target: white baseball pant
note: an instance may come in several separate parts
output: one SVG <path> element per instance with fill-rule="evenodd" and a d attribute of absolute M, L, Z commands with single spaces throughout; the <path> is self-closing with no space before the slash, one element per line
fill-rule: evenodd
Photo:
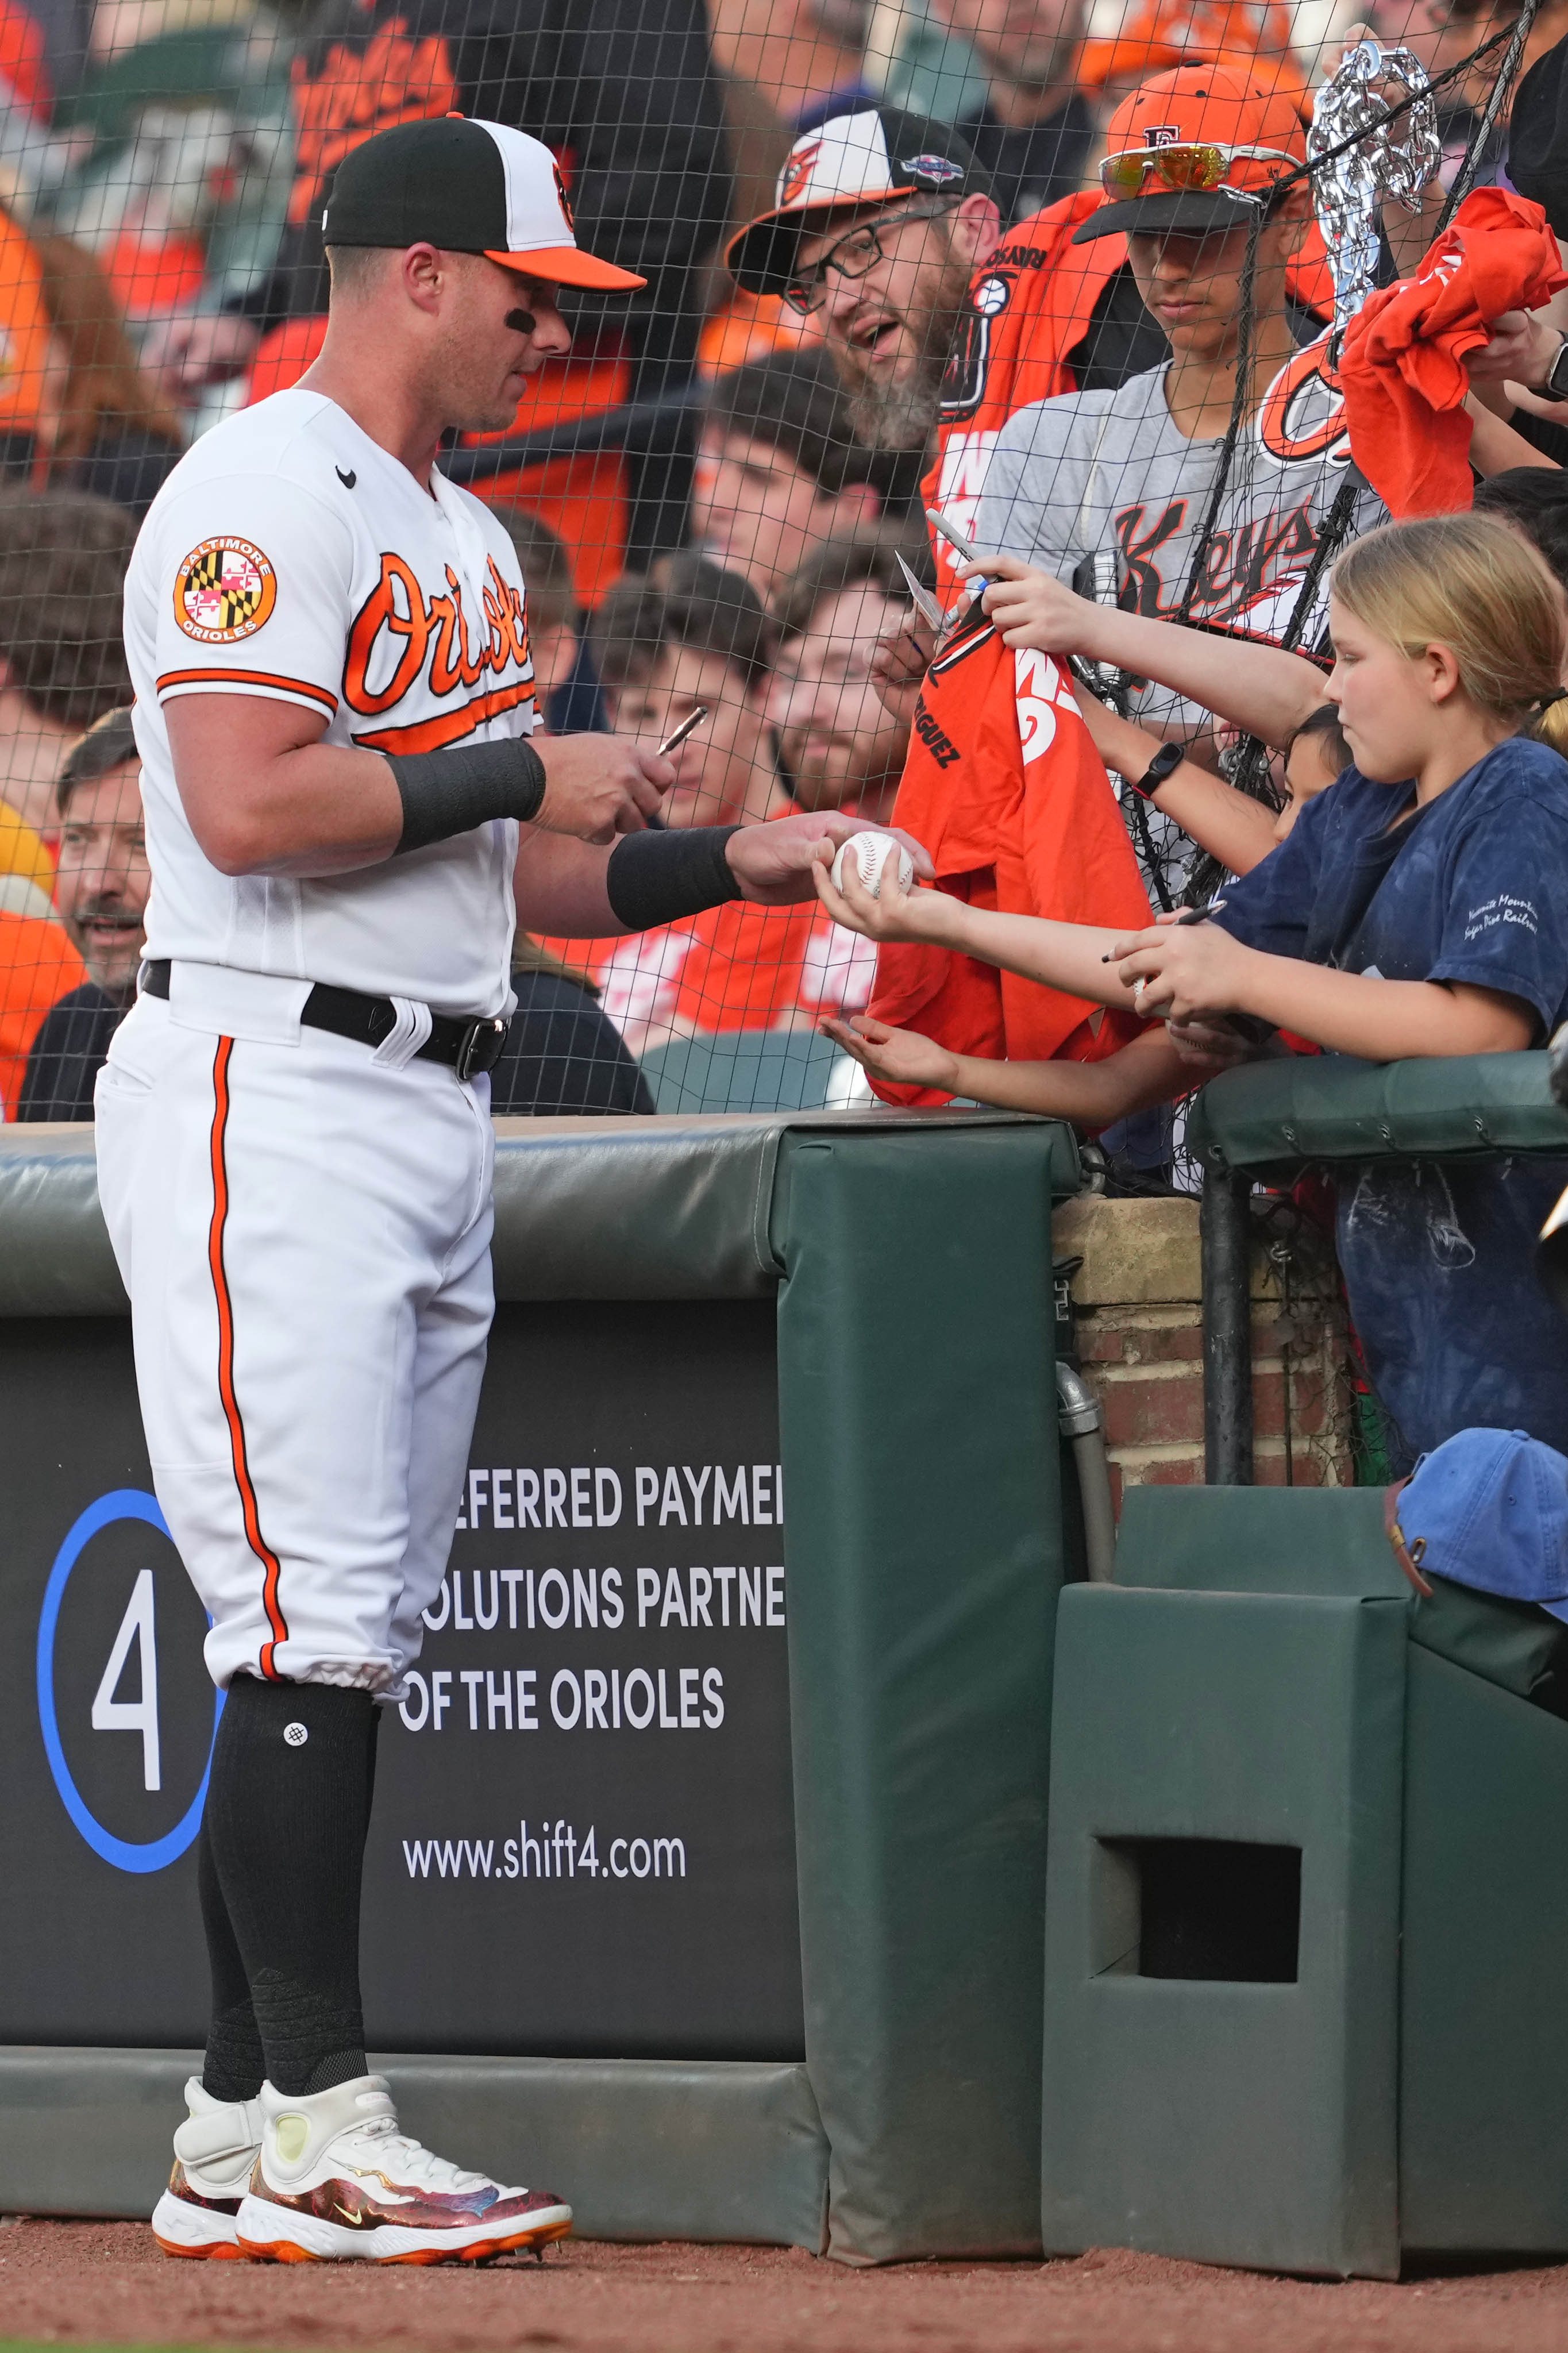
<path fill-rule="evenodd" d="M 438 1593 L 458 1506 L 493 1306 L 489 1253 L 493 1145 L 486 1077 L 465 1084 L 439 1063 L 385 1060 L 361 1045 L 299 1024 L 308 985 L 176 965 L 175 1004 L 142 996 L 117 1033 L 97 1090 L 98 1185 L 111 1240 L 131 1297 L 138 1385 L 156 1496 L 211 1622 L 205 1662 L 220 1686 L 237 1673 L 362 1687 L 396 1696 L 421 1644 L 420 1613 Z"/>

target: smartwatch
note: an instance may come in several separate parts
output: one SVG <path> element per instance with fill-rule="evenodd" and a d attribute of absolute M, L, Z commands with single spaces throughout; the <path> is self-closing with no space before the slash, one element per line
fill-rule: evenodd
<path fill-rule="evenodd" d="M 1543 387 L 1547 396 L 1559 401 L 1568 401 L 1568 335 L 1565 335 L 1546 375 Z"/>
<path fill-rule="evenodd" d="M 1155 754 L 1141 778 L 1129 780 L 1134 791 L 1146 800 L 1154 801 L 1158 790 L 1185 756 L 1184 747 L 1177 744 L 1166 743 Z"/>

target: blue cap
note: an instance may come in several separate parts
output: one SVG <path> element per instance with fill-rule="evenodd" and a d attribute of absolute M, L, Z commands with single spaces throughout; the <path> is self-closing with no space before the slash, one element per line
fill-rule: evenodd
<path fill-rule="evenodd" d="M 1475 1428 L 1463 1430 L 1418 1460 L 1408 1482 L 1397 1495 L 1397 1522 L 1416 1568 L 1468 1587 L 1538 1606 L 1568 1621 L 1568 1457 L 1524 1432 Z"/>

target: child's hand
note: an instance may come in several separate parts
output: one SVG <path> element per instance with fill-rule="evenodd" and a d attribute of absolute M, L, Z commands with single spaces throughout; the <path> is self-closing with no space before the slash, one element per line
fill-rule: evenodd
<path fill-rule="evenodd" d="M 982 561 L 961 571 L 960 580 L 988 580 L 981 601 L 1008 647 L 1027 647 L 1063 656 L 1090 652 L 1098 607 L 1076 595 L 1052 575 L 1031 567 L 1020 558 L 1005 554 L 986 554 Z"/>
<path fill-rule="evenodd" d="M 956 1058 L 935 1042 L 920 1034 L 889 1027 L 868 1016 L 857 1016 L 850 1021 L 824 1018 L 820 1029 L 873 1077 L 889 1083 L 920 1085 L 956 1092 L 958 1074 Z"/>
<path fill-rule="evenodd" d="M 1215 1016 L 1202 1021 L 1172 1019 L 1167 1023 L 1169 1039 L 1190 1070 L 1194 1082 L 1253 1058 L 1258 1049 L 1223 1017 Z"/>
<path fill-rule="evenodd" d="M 876 941 L 921 941 L 944 945 L 943 931 L 950 924 L 952 903 L 942 892 L 901 889 L 899 881 L 896 859 L 889 858 L 882 868 L 879 894 L 874 898 L 862 883 L 853 857 L 845 860 L 845 886 L 842 892 L 833 883 L 831 865 L 820 858 L 816 866 L 817 896 L 838 924 Z"/>
<path fill-rule="evenodd" d="M 1244 1001 L 1251 954 L 1215 923 L 1157 925 L 1115 944 L 1106 960 L 1118 965 L 1121 981 L 1131 991 L 1131 1008 L 1142 1018 L 1173 1019 L 1178 1022 L 1247 1009 Z"/>

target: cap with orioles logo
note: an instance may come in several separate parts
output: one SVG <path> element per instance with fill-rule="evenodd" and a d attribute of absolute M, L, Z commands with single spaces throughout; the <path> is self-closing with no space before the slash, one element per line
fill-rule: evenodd
<path fill-rule="evenodd" d="M 753 219 L 731 241 L 724 259 L 742 289 L 756 294 L 780 294 L 792 280 L 802 238 L 820 232 L 837 216 L 901 198 L 932 195 L 955 198 L 991 192 L 990 183 L 967 143 L 948 126 L 888 106 L 831 117 L 795 141 L 778 178 L 775 208 Z"/>
<path fill-rule="evenodd" d="M 544 282 L 612 291 L 639 290 L 647 280 L 581 250 L 576 242 L 571 209 L 556 159 L 545 144 L 511 127 L 457 115 L 403 123 L 364 142 L 347 155 L 337 168 L 321 223 L 327 246 L 401 248 L 425 242 L 447 251 L 475 253 Z"/>
<path fill-rule="evenodd" d="M 1246 226 L 1260 206 L 1266 207 L 1273 184 L 1306 161 L 1305 134 L 1290 96 L 1233 67 L 1215 64 L 1178 68 L 1150 79 L 1125 99 L 1110 118 L 1100 174 L 1105 200 L 1073 236 L 1075 245 L 1110 235 L 1209 234 Z"/>

